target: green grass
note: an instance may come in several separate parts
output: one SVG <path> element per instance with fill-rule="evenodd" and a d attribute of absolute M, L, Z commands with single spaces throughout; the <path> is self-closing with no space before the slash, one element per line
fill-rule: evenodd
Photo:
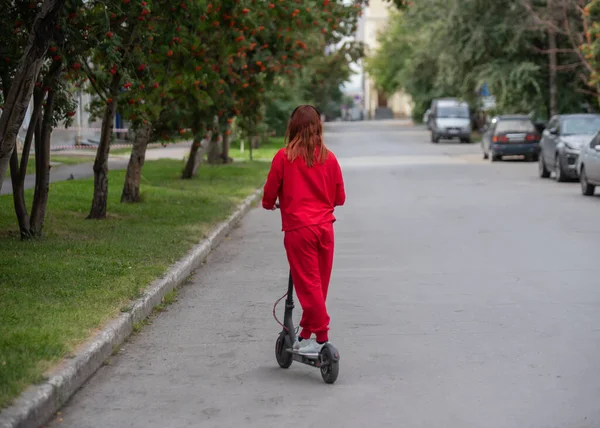
<path fill-rule="evenodd" d="M 271 161 L 278 150 L 284 146 L 284 139 L 281 137 L 271 137 L 267 143 L 261 144 L 259 148 L 252 151 L 253 156 L 253 160 Z M 240 141 L 234 141 L 231 146 L 229 156 L 235 159 L 239 159 L 250 160 L 250 154 L 247 141 L 245 141 L 243 154 L 240 149 Z"/>
<path fill-rule="evenodd" d="M 483 135 L 477 131 L 473 131 L 471 134 L 471 139 L 472 143 L 480 143 L 483 137 Z"/>
<path fill-rule="evenodd" d="M 123 147 L 125 148 L 121 148 L 111 149 L 110 152 L 111 155 L 130 155 L 131 153 L 131 147 Z"/>
<path fill-rule="evenodd" d="M 145 166 L 142 182 L 143 204 L 120 204 L 119 199 L 125 171 L 114 171 L 109 174 L 110 188 L 107 219 L 102 221 L 85 220 L 91 204 L 93 183 L 91 179 L 62 182 L 51 185 L 48 213 L 44 230 L 45 237 L 38 241 L 20 241 L 10 195 L 0 197 L 0 408 L 4 407 L 28 385 L 42 380 L 46 370 L 65 356 L 107 321 L 122 311 L 130 311 L 130 302 L 153 280 L 158 277 L 206 234 L 215 223 L 226 218 L 243 199 L 264 182 L 269 165 L 263 162 L 243 163 L 214 167 L 201 165 L 197 178 L 183 181 L 178 178 L 183 166 L 179 160 L 149 161 Z M 165 305 L 175 298 L 173 294 L 165 297 Z M 26 192 L 29 202 L 32 196 L 31 190 Z"/>
<path fill-rule="evenodd" d="M 94 162 L 95 158 L 94 156 L 63 156 L 57 155 L 59 156 L 51 156 L 51 161 L 60 163 L 64 165 L 73 165 L 77 164 L 90 162 Z"/>

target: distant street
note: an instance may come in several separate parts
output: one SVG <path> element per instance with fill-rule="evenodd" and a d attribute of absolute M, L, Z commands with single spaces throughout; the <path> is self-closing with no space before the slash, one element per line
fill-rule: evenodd
<path fill-rule="evenodd" d="M 133 338 L 72 399 L 50 426 L 76 428 L 99 427 L 297 427 L 516 428 L 595 428 L 600 427 L 600 196 L 583 198 L 576 183 L 563 184 L 537 178 L 537 164 L 518 161 L 490 163 L 481 159 L 479 146 L 445 142 L 434 146 L 424 128 L 398 121 L 327 124 L 326 142 L 340 159 L 346 181 L 347 205 L 337 211 L 336 257 L 328 304 L 332 320 L 330 339 L 341 350 L 340 377 L 334 386 L 324 384 L 318 371 L 295 362 L 288 371 L 278 368 L 273 347 L 280 328 L 271 317 L 273 302 L 285 292 L 287 269 L 278 214 L 255 209 L 179 293 L 178 300 Z"/>

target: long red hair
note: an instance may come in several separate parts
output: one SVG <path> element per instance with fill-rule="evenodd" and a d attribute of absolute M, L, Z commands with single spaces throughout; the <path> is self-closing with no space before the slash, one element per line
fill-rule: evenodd
<path fill-rule="evenodd" d="M 317 110 L 313 106 L 307 105 L 301 105 L 294 110 L 287 129 L 285 141 L 286 141 L 286 151 L 288 159 L 293 162 L 296 158 L 301 157 L 309 168 L 315 164 L 315 154 L 318 150 L 317 157 L 317 161 L 321 163 L 326 161 L 328 151 L 323 140 L 321 118 Z"/>

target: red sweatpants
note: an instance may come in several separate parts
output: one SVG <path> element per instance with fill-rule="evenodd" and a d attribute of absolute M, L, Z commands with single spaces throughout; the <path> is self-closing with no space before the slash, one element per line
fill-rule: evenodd
<path fill-rule="evenodd" d="M 326 300 L 332 268 L 334 251 L 334 231 L 332 221 L 320 225 L 309 226 L 294 230 L 285 232 L 284 243 L 297 296 L 303 309 L 300 325 L 302 329 L 300 336 L 304 339 L 309 339 L 312 333 L 316 334 L 317 341 L 322 342 L 328 341 L 328 334 L 330 318 L 326 308 Z"/>

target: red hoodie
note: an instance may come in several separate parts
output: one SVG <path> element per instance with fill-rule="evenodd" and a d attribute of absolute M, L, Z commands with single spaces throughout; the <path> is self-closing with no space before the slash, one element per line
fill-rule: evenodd
<path fill-rule="evenodd" d="M 316 157 L 314 166 L 309 168 L 300 156 L 291 163 L 287 158 L 285 148 L 278 151 L 273 160 L 264 189 L 262 204 L 264 208 L 269 210 L 273 209 L 278 197 L 282 219 L 282 231 L 288 231 L 307 226 L 316 225 L 335 221 L 334 207 L 344 205 L 346 197 L 341 169 L 335 156 L 330 150 L 324 163 L 319 162 Z"/>

